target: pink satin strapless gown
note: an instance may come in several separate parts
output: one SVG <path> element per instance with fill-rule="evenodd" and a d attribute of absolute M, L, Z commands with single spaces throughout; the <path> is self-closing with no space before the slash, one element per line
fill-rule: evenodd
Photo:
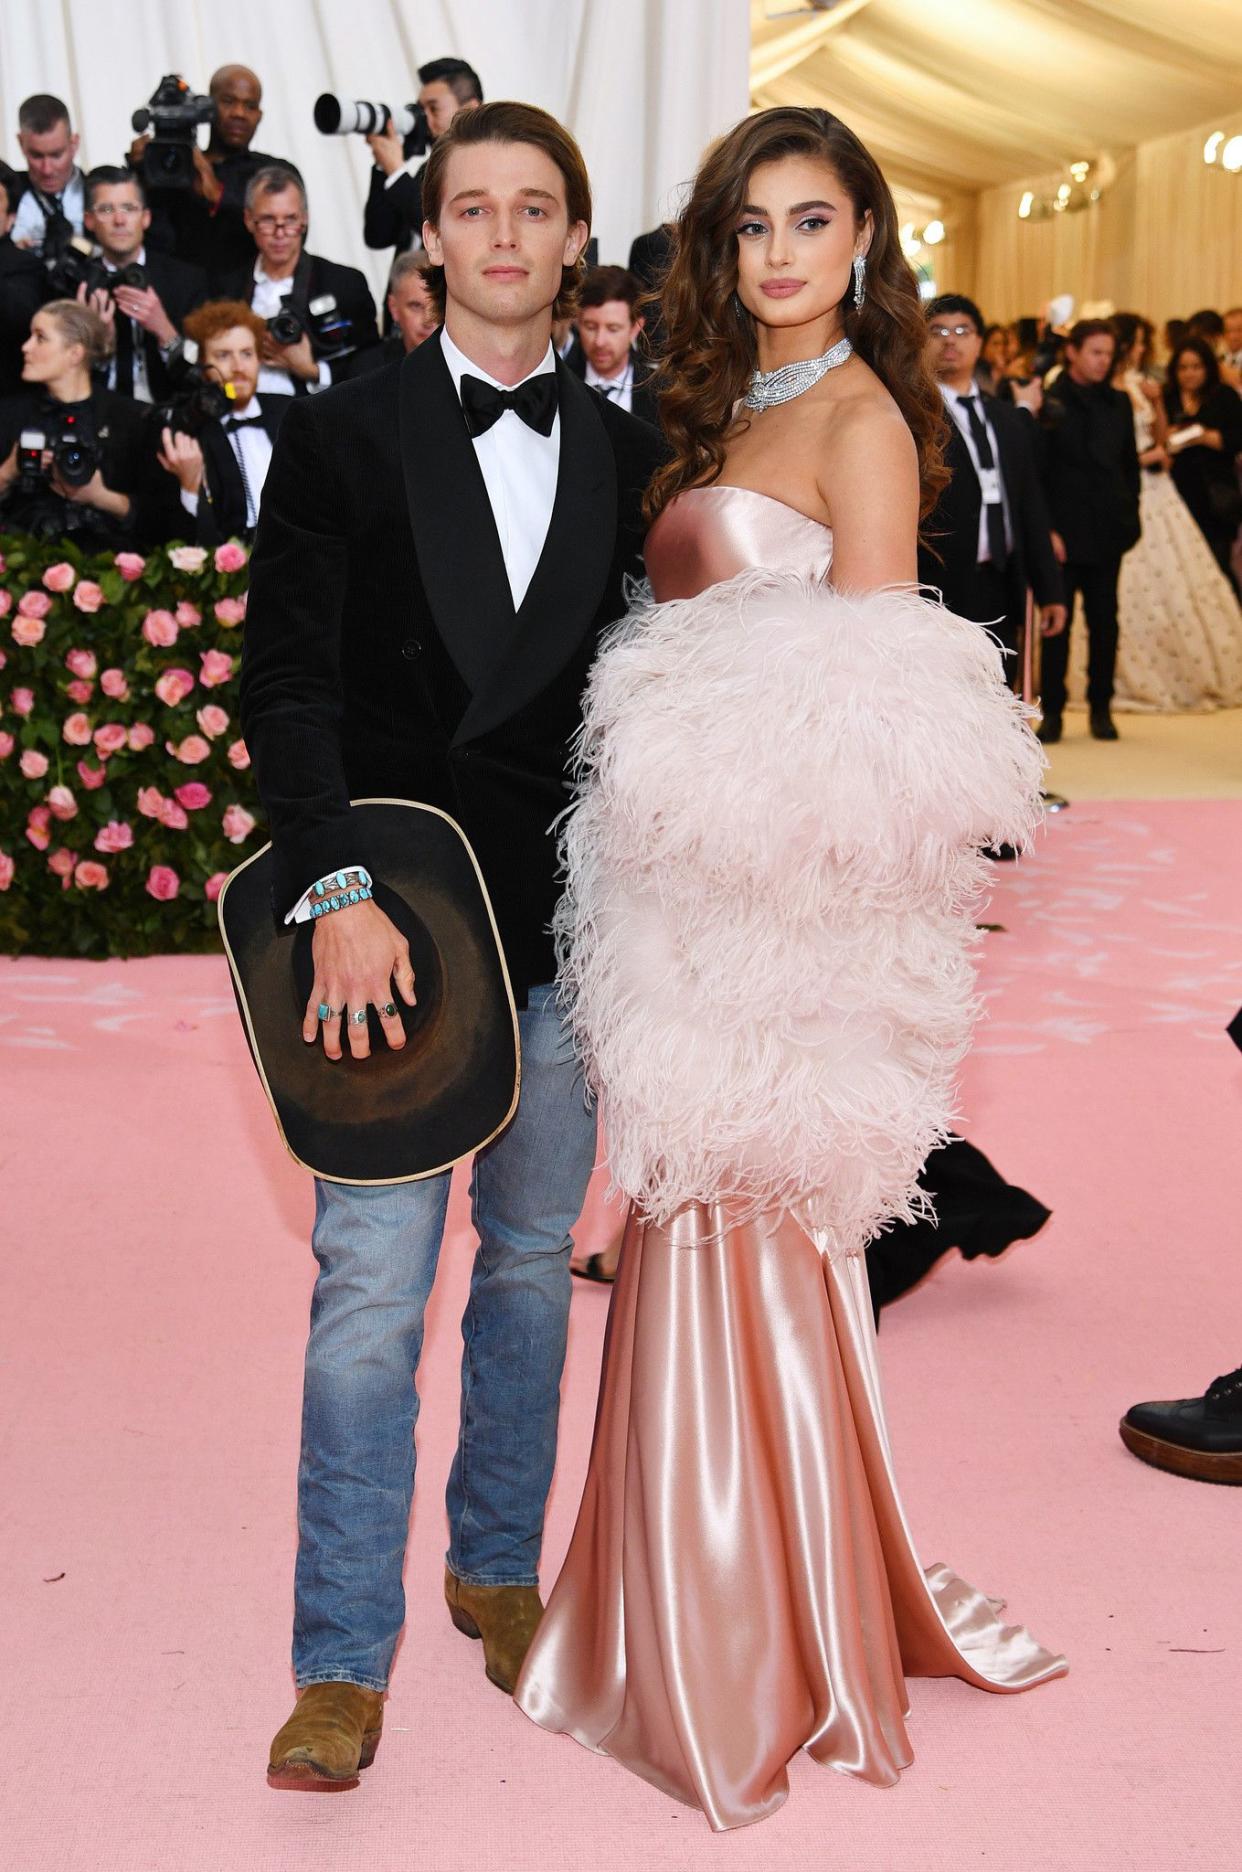
<path fill-rule="evenodd" d="M 901 1504 L 886 1430 L 865 1264 L 859 1254 L 833 1256 L 824 1237 L 785 1212 L 746 1216 L 737 1205 L 688 1204 L 661 1227 L 631 1209 L 612 1302 L 589 1472 L 573 1540 L 515 1693 L 531 1719 L 612 1757 L 668 1794 L 701 1809 L 716 1830 L 744 1825 L 770 1814 L 788 1795 L 787 1764 L 799 1749 L 837 1771 L 888 1786 L 911 1761 L 905 1677 L 954 1675 L 981 1689 L 1018 1692 L 1064 1672 L 1065 1660 L 1041 1648 L 1024 1628 L 1001 1623 L 995 1603 L 943 1566 L 921 1569 Z M 656 600 L 689 597 L 752 566 L 776 566 L 825 577 L 831 565 L 832 533 L 784 504 L 744 489 L 717 487 L 682 494 L 652 528 L 646 558 Z"/>

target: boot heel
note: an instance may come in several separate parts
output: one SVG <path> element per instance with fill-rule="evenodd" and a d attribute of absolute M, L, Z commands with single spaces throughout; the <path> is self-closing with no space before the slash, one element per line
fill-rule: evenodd
<path fill-rule="evenodd" d="M 481 1631 L 474 1619 L 462 1607 L 450 1605 L 450 1613 L 453 1625 L 466 1636 L 474 1640 L 480 1640 L 482 1636 Z"/>
<path fill-rule="evenodd" d="M 360 1755 L 359 1770 L 367 1769 L 374 1761 L 381 1738 L 381 1732 L 377 1731 L 364 1736 Z"/>

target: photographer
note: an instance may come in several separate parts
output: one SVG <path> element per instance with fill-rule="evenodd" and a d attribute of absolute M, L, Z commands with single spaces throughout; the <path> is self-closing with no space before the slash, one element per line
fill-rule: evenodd
<path fill-rule="evenodd" d="M 625 269 L 615 265 L 591 268 L 578 295 L 577 332 L 579 343 L 566 354 L 566 363 L 603 397 L 655 427 L 659 425 L 657 402 L 648 382 L 654 371 L 640 346 L 645 321 L 637 310 L 640 293 L 638 281 Z"/>
<path fill-rule="evenodd" d="M 321 389 L 357 370 L 356 354 L 379 343 L 374 302 L 362 272 L 305 252 L 308 217 L 305 189 L 295 170 L 275 164 L 258 172 L 247 187 L 245 217 L 259 254 L 254 264 L 220 276 L 214 283 L 214 297 L 245 301 L 268 326 L 261 350 L 260 391 L 298 394 Z"/>
<path fill-rule="evenodd" d="M 281 421 L 292 400 L 290 396 L 257 392 L 260 370 L 260 349 L 267 335 L 263 320 L 240 301 L 212 301 L 198 308 L 187 320 L 187 335 L 198 345 L 200 381 L 233 388 L 231 408 L 224 417 L 203 416 L 203 397 L 194 391 L 172 412 L 173 420 L 163 429 L 158 463 L 179 482 L 181 507 L 194 523 L 190 534 L 197 544 L 213 547 L 232 537 L 251 539 L 257 524 L 261 497 Z"/>
<path fill-rule="evenodd" d="M 228 64 L 213 73 L 208 91 L 216 110 L 205 150 L 195 141 L 192 147 L 193 183 L 191 189 L 150 187 L 150 204 L 153 215 L 151 245 L 173 252 L 179 259 L 202 269 L 209 279 L 252 263 L 256 249 L 245 224 L 245 196 L 248 183 L 259 170 L 281 163 L 284 159 L 255 151 L 251 146 L 262 118 L 262 85 L 256 73 L 241 64 Z M 144 134 L 135 139 L 129 151 L 129 167 L 141 172 L 150 137 Z"/>
<path fill-rule="evenodd" d="M 61 99 L 49 94 L 36 94 L 26 99 L 19 108 L 18 142 L 27 163 L 27 171 L 18 177 L 26 189 L 18 205 L 12 234 L 16 245 L 41 256 L 49 256 L 72 235 L 83 233 L 84 179 L 76 161 L 80 138 L 72 132 L 68 109 Z"/>
<path fill-rule="evenodd" d="M 375 160 L 364 216 L 364 244 L 379 251 L 393 246 L 402 251 L 422 246 L 422 173 L 425 166 L 425 144 L 443 134 L 459 111 L 477 109 L 484 99 L 480 79 L 471 66 L 456 58 L 441 58 L 420 67 L 417 104 L 426 121 L 425 137 L 417 129 L 404 140 L 394 132 L 390 118 L 384 132 L 365 138 Z"/>
<path fill-rule="evenodd" d="M 92 385 L 92 371 L 106 363 L 113 339 L 108 326 L 91 307 L 69 300 L 52 301 L 35 313 L 24 349 L 23 390 L 0 402 L 0 527 L 51 539 L 67 537 L 86 553 L 141 543 L 138 510 L 142 491 L 150 486 L 145 419 L 134 402 Z"/>
<path fill-rule="evenodd" d="M 108 277 L 104 285 L 79 286 L 77 298 L 87 300 L 114 329 L 115 343 L 107 380 L 108 388 L 143 403 L 157 402 L 171 395 L 184 318 L 207 297 L 206 279 L 200 270 L 145 246 L 144 237 L 152 221 L 139 175 L 119 167 L 98 167 L 86 177 L 85 229 L 100 245 L 100 272 Z"/>
<path fill-rule="evenodd" d="M 23 184 L 7 163 L 0 162 L 0 398 L 14 394 L 20 386 L 23 363 L 22 347 L 29 333 L 32 316 L 49 295 L 45 269 L 37 256 L 15 245 L 11 232 Z"/>
<path fill-rule="evenodd" d="M 390 271 L 385 307 L 394 328 L 379 346 L 373 346 L 358 355 L 356 375 L 398 361 L 433 334 L 442 322 L 443 315 L 430 261 L 424 251 L 402 252 L 395 257 Z"/>

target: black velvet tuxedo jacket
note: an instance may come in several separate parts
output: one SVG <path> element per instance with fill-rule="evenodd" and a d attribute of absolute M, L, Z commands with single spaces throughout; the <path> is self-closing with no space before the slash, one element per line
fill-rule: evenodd
<path fill-rule="evenodd" d="M 663 448 L 648 426 L 608 405 L 559 364 L 560 457 L 556 499 L 546 542 L 526 596 L 516 614 L 485 484 L 437 335 L 396 364 L 297 403 L 286 413 L 269 472 L 253 556 L 241 685 L 241 719 L 276 849 L 275 913 L 279 920 L 315 878 L 343 864 L 369 862 L 350 797 L 385 796 L 423 801 L 449 812 L 466 830 L 487 881 L 517 996 L 555 975 L 549 923 L 559 890 L 551 822 L 566 804 L 569 745 L 581 722 L 581 696 L 602 630 L 624 612 L 623 579 L 642 570 L 642 496 Z"/>
<path fill-rule="evenodd" d="M 1063 583 L 1051 544 L 1049 511 L 1038 469 L 1037 444 L 1040 440 L 1033 418 L 1018 408 L 984 396 L 984 409 L 997 441 L 1000 470 L 1009 510 L 1014 545 L 1005 577 L 1012 590 L 1011 611 L 1022 616 L 1027 588 L 1031 588 L 1039 605 L 1063 602 Z M 977 562 L 982 492 L 967 444 L 955 421 L 949 416 L 949 437 L 944 460 L 952 476 L 923 528 L 926 543 L 920 545 L 919 574 L 921 582 L 938 587 L 949 610 L 959 609 L 958 594 L 967 589 Z"/>

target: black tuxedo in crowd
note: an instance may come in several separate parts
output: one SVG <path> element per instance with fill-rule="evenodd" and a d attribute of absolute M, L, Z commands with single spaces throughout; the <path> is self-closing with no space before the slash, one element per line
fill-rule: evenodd
<path fill-rule="evenodd" d="M 325 294 L 334 296 L 339 313 L 350 321 L 356 351 L 333 365 L 334 382 L 354 374 L 358 353 L 379 342 L 375 305 L 367 282 L 360 270 L 305 252 L 295 273 L 293 289 L 285 302 L 305 319 L 309 302 Z M 212 298 L 238 299 L 249 305 L 253 299 L 255 260 L 239 269 L 219 276 L 213 281 Z M 295 395 L 306 395 L 307 385 L 295 379 Z M 317 359 L 320 355 L 312 333 L 312 350 Z"/>
<path fill-rule="evenodd" d="M 316 878 L 346 863 L 369 863 L 350 797 L 387 796 L 423 801 L 450 812 L 471 839 L 491 895 L 517 996 L 555 976 L 548 926 L 559 890 L 551 821 L 567 802 L 566 770 L 586 679 L 602 630 L 623 613 L 623 578 L 641 572 L 642 494 L 663 453 L 661 441 L 645 424 L 601 401 L 559 363 L 560 463 L 554 512 L 537 569 L 516 615 L 485 484 L 437 335 L 398 363 L 297 403 L 284 421 L 266 486 L 251 575 L 241 687 L 241 720 L 275 843 L 277 920 Z"/>
<path fill-rule="evenodd" d="M 0 397 L 14 395 L 20 388 L 23 363 L 21 348 L 29 334 L 33 314 L 51 296 L 44 267 L 38 256 L 14 245 L 10 235 L 0 236 Z"/>
<path fill-rule="evenodd" d="M 168 252 L 144 247 L 143 267 L 150 286 L 158 295 L 170 320 L 180 333 L 183 329 L 185 318 L 208 298 L 208 279 L 202 269 L 177 259 Z M 135 347 L 141 345 L 145 358 L 147 379 L 154 402 L 162 402 L 173 393 L 174 375 L 162 357 L 158 342 L 153 334 L 130 322 Z M 118 351 L 121 343 L 121 327 L 124 316 L 117 308 L 116 327 Z M 127 394 L 122 389 L 118 378 L 118 393 Z"/>
<path fill-rule="evenodd" d="M 426 162 L 413 174 L 404 171 L 388 185 L 389 179 L 378 165 L 373 167 L 364 211 L 363 238 L 367 247 L 376 250 L 395 248 L 399 253 L 421 243 L 422 211 L 422 177 Z"/>
<path fill-rule="evenodd" d="M 149 247 L 161 248 L 202 269 L 210 278 L 248 266 L 257 251 L 244 222 L 245 190 L 258 169 L 278 164 L 299 173 L 287 159 L 248 150 L 226 152 L 214 167 L 224 193 L 214 210 L 194 190 L 152 188 L 147 192 L 153 220 L 146 240 Z"/>
<path fill-rule="evenodd" d="M 919 552 L 919 582 L 940 588 L 947 607 L 962 616 L 991 624 L 1006 650 L 1015 653 L 1021 641 L 1028 587 L 1039 605 L 1063 602 L 1063 585 L 1051 543 L 1049 514 L 1037 468 L 1035 424 L 1026 412 L 984 396 L 983 412 L 996 438 L 999 470 L 1008 508 L 1013 542 L 1004 565 L 977 562 L 982 496 L 980 485 L 965 439 L 951 416 L 945 459 L 951 478 L 926 522 Z"/>
<path fill-rule="evenodd" d="M 656 397 L 649 383 L 654 374 L 654 365 L 636 349 L 632 348 L 630 354 L 633 370 L 633 381 L 631 395 L 632 414 L 653 427 L 660 427 Z M 579 339 L 575 336 L 563 359 L 565 366 L 585 381 L 587 361 Z M 596 386 L 591 386 L 596 393 L 604 399 Z"/>
<path fill-rule="evenodd" d="M 628 270 L 638 282 L 644 294 L 659 287 L 671 261 L 675 247 L 675 231 L 671 225 L 663 224 L 657 228 L 640 234 L 632 242 L 628 258 Z M 653 355 L 658 356 L 663 344 L 664 328 L 662 312 L 658 300 L 655 304 L 644 308 L 646 341 Z"/>
<path fill-rule="evenodd" d="M 244 538 L 247 534 L 247 511 L 246 492 L 237 456 L 222 423 L 212 422 L 205 425 L 198 438 L 204 461 L 204 485 L 200 493 L 194 535 L 195 543 L 213 548 L 231 538 Z M 285 414 L 295 401 L 292 396 L 264 392 L 257 397 L 262 424 L 274 445 Z M 181 507 L 182 529 L 189 517 Z"/>

